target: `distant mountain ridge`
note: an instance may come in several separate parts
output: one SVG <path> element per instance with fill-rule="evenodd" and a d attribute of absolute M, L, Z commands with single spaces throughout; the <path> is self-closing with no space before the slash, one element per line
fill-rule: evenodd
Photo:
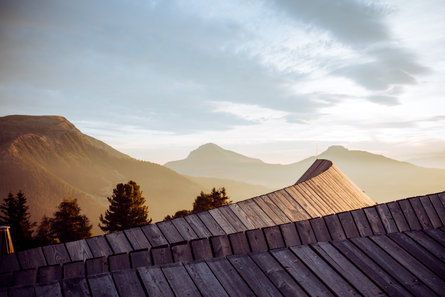
<path fill-rule="evenodd" d="M 139 183 L 148 202 L 150 216 L 156 221 L 161 220 L 165 215 L 173 213 L 178 210 L 191 208 L 193 201 L 201 190 L 210 191 L 209 179 L 191 179 L 158 164 L 137 160 L 116 150 L 108 145 L 81 132 L 72 123 L 60 116 L 15 116 L 0 117 L 0 199 L 7 197 L 8 191 L 17 192 L 20 188 L 27 195 L 33 220 L 39 220 L 43 214 L 52 215 L 61 199 L 72 196 L 78 199 L 83 212 L 89 217 L 97 231 L 98 216 L 108 208 L 106 197 L 111 195 L 113 189 L 117 183 L 126 182 L 132 179 Z M 226 185 L 230 196 L 239 200 L 267 191 L 266 187 L 243 184 L 219 179 L 211 181 L 217 186 Z"/>
<path fill-rule="evenodd" d="M 399 161 L 364 151 L 349 150 L 341 146 L 331 146 L 317 158 L 331 160 L 350 178 L 373 199 L 377 202 L 389 201 L 401 198 L 441 191 L 445 190 L 445 170 L 419 167 L 406 162 Z M 298 162 L 286 165 L 266 163 L 258 159 L 250 158 L 222 148 L 214 144 L 206 144 L 193 151 L 186 159 L 166 163 L 165 166 L 185 175 L 225 178 L 229 178 L 254 184 L 258 184 L 277 189 L 295 182 L 294 177 L 301 176 L 304 172 L 314 161 L 316 157 L 310 157 Z M 212 159 L 210 152 L 214 155 Z"/>

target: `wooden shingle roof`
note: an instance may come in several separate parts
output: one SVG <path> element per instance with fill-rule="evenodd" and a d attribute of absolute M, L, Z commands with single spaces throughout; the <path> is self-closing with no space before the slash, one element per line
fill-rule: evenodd
<path fill-rule="evenodd" d="M 376 205 L 329 161 L 318 159 L 295 185 L 232 205 L 178 219 L 68 243 L 41 247 L 1 257 L 0 274 L 0 296 L 106 296 L 301 296 L 330 295 L 351 296 L 357 295 L 376 296 L 444 295 L 445 247 L 445 192 Z M 349 201 L 336 206 L 343 198 Z"/>

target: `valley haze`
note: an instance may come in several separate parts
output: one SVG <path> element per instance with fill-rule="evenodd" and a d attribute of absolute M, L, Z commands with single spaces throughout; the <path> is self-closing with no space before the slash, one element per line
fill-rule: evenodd
<path fill-rule="evenodd" d="M 131 179 L 140 184 L 147 201 L 150 216 L 156 221 L 181 209 L 191 209 L 193 201 L 201 191 L 209 192 L 212 187 L 225 187 L 232 201 L 239 201 L 272 191 L 295 183 L 299 178 L 315 160 L 315 156 L 287 165 L 265 163 L 259 159 L 251 158 L 210 143 L 203 145 L 191 152 L 186 159 L 166 163 L 165 166 L 150 162 L 137 160 L 116 150 L 105 143 L 83 133 L 64 117 L 58 116 L 35 116 L 13 115 L 0 118 L 0 194 L 3 199 L 10 192 L 24 191 L 28 198 L 33 219 L 38 220 L 44 215 L 52 215 L 56 206 L 63 198 L 76 197 L 83 211 L 91 220 L 97 233 L 97 221 L 100 214 L 105 212 L 108 203 L 106 198 L 112 194 L 112 190 L 117 183 L 124 183 Z M 341 146 L 331 146 L 317 157 L 331 160 L 349 177 L 376 202 L 383 202 L 443 190 L 443 182 L 445 178 L 445 170 L 424 168 L 364 151 L 349 150 Z"/>

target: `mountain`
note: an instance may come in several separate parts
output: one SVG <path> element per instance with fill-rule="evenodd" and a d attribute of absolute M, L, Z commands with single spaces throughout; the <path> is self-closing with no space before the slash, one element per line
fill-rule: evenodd
<path fill-rule="evenodd" d="M 77 198 L 83 211 L 93 223 L 95 233 L 98 233 L 98 216 L 108 208 L 107 196 L 111 196 L 113 188 L 119 183 L 124 183 L 132 179 L 140 184 L 149 206 L 149 216 L 156 221 L 181 209 L 190 209 L 195 198 L 202 191 L 209 191 L 215 182 L 214 186 L 225 185 L 229 196 L 234 200 L 244 199 L 268 191 L 265 187 L 224 180 L 191 179 L 161 165 L 134 159 L 116 150 L 104 143 L 80 132 L 72 123 L 60 116 L 14 116 L 0 117 L 0 197 L 5 198 L 10 191 L 16 193 L 19 189 L 23 190 L 28 198 L 32 219 L 38 222 L 43 214 L 52 215 L 61 199 L 71 196 Z"/>
<path fill-rule="evenodd" d="M 364 151 L 349 150 L 341 146 L 331 146 L 317 158 L 332 160 L 338 168 L 350 178 L 376 202 L 384 202 L 406 197 L 441 191 L 445 190 L 445 170 L 441 169 L 424 168 Z M 310 157 L 302 161 L 286 165 L 266 163 L 258 159 L 250 158 L 222 148 L 214 144 L 206 144 L 191 152 L 186 159 L 166 163 L 165 166 L 183 174 L 194 176 L 201 176 L 223 178 L 229 178 L 254 184 L 259 184 L 267 187 L 277 189 L 295 183 L 294 176 L 301 176 L 317 157 Z"/>

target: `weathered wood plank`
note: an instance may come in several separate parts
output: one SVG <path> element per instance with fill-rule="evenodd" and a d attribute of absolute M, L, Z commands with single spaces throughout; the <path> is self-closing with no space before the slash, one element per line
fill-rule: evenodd
<path fill-rule="evenodd" d="M 127 253 L 120 253 L 122 254 L 111 255 L 108 257 L 109 265 L 109 270 L 112 271 L 116 271 L 130 268 L 130 264 L 129 257 Z"/>
<path fill-rule="evenodd" d="M 43 252 L 47 261 L 48 265 L 61 264 L 72 261 L 71 260 L 69 254 L 63 243 L 59 244 L 58 244 L 46 246 L 42 247 Z"/>
<path fill-rule="evenodd" d="M 407 221 L 406 220 L 404 215 L 399 205 L 395 200 L 394 202 L 392 202 L 386 203 L 393 217 L 399 231 L 402 232 L 409 231 L 410 227 Z"/>
<path fill-rule="evenodd" d="M 13 272 L 3 272 L 5 273 L 0 273 L 0 288 L 5 288 L 9 287 L 13 285 Z"/>
<path fill-rule="evenodd" d="M 35 291 L 36 297 L 49 297 L 47 296 L 56 297 L 63 297 L 61 287 L 58 281 L 46 284 L 42 284 L 35 286 Z"/>
<path fill-rule="evenodd" d="M 350 241 L 335 241 L 331 243 L 339 250 L 357 267 L 370 279 L 390 296 L 397 296 L 401 297 L 410 296 L 414 296 L 406 289 L 392 276 L 378 265 L 362 251 L 358 248 Z"/>
<path fill-rule="evenodd" d="M 274 192 L 273 194 L 286 204 L 292 212 L 294 218 L 292 221 L 298 220 L 302 220 L 314 217 L 313 216 L 308 209 L 306 209 L 301 200 L 301 194 L 297 195 L 298 191 L 294 191 L 293 187 L 288 187 L 288 188 Z"/>
<path fill-rule="evenodd" d="M 297 282 L 305 291 L 310 293 L 311 296 L 334 296 L 326 286 L 313 274 L 301 260 L 297 258 L 295 254 L 288 249 L 279 249 L 275 250 L 272 250 L 271 253 L 274 257 L 286 270 Z"/>
<path fill-rule="evenodd" d="M 172 246 L 171 249 L 174 261 L 175 262 L 189 262 L 193 260 L 192 252 L 189 244 L 187 243 L 183 243 L 185 244 L 180 244 Z"/>
<path fill-rule="evenodd" d="M 64 297 L 89 297 L 90 295 L 88 287 L 88 285 L 85 278 L 81 277 L 83 278 L 78 278 L 63 279 L 62 282 L 62 286 Z"/>
<path fill-rule="evenodd" d="M 212 251 L 210 243 L 210 240 L 206 238 L 202 239 L 199 239 L 191 241 L 190 243 L 193 255 L 195 260 L 209 259 L 213 257 Z"/>
<path fill-rule="evenodd" d="M 290 296 L 301 297 L 308 296 L 304 291 L 287 272 L 273 257 L 270 253 L 256 253 L 250 255 L 254 262 L 259 266 L 262 271 L 276 287 L 284 296 Z"/>
<path fill-rule="evenodd" d="M 291 246 L 300 245 L 301 241 L 295 225 L 294 223 L 288 223 L 279 226 L 284 238 L 285 244 L 287 247 Z"/>
<path fill-rule="evenodd" d="M 389 254 L 401 264 L 411 273 L 425 284 L 437 294 L 445 294 L 444 287 L 445 289 L 445 282 L 439 278 L 419 261 L 411 255 L 389 238 L 385 236 L 375 236 L 371 237 L 372 242 L 373 241 Z"/>
<path fill-rule="evenodd" d="M 411 292 L 418 296 L 433 296 L 435 295 L 433 291 L 422 283 L 421 281 L 408 270 L 400 264 L 372 241 L 368 238 L 362 238 L 355 238 L 350 240 L 356 245 L 362 250 L 362 251 L 368 255 L 375 261 L 385 270 L 401 283 Z"/>
<path fill-rule="evenodd" d="M 419 198 L 420 201 L 428 217 L 429 218 L 433 228 L 438 228 L 442 226 L 443 226 L 443 224 L 438 215 L 435 209 L 435 208 L 431 202 L 430 198 L 428 196 L 424 196 Z"/>
<path fill-rule="evenodd" d="M 91 251 L 93 256 L 96 257 L 107 256 L 113 254 L 113 252 L 111 248 L 108 244 L 104 236 L 95 236 L 97 237 L 93 237 L 86 239 L 86 241 Z"/>
<path fill-rule="evenodd" d="M 192 215 L 185 216 L 185 219 L 193 229 L 198 237 L 199 238 L 207 238 L 213 235 L 206 226 L 196 214 L 190 214 Z"/>
<path fill-rule="evenodd" d="M 105 236 L 109 243 L 112 249 L 114 254 L 123 253 L 127 253 L 131 251 L 132 251 L 132 247 L 130 243 L 128 241 L 126 237 L 124 232 L 120 231 L 116 231 L 118 232 L 113 232 L 105 235 Z"/>
<path fill-rule="evenodd" d="M 63 266 L 63 277 L 66 278 L 73 278 L 84 277 L 85 275 L 85 265 L 84 261 L 78 261 L 74 262 L 66 263 Z"/>
<path fill-rule="evenodd" d="M 302 260 L 314 273 L 320 277 L 327 286 L 339 296 L 360 296 L 360 294 L 351 286 L 322 259 L 308 246 L 297 246 L 295 247 L 291 247 L 292 252 L 296 254 L 300 260 Z"/>
<path fill-rule="evenodd" d="M 206 261 L 206 262 L 213 273 L 225 290 L 230 296 L 239 297 L 254 297 L 255 295 L 252 291 L 247 285 L 236 270 L 230 263 L 226 258 L 215 258 Z"/>
<path fill-rule="evenodd" d="M 0 265 L 0 273 L 15 271 L 20 270 L 20 268 L 16 253 L 10 253 L 12 254 L 4 255 L 0 256 L 0 263 L 3 265 Z"/>
<path fill-rule="evenodd" d="M 184 239 L 188 241 L 189 240 L 197 239 L 198 237 L 196 233 L 195 233 L 193 229 L 184 218 L 176 218 L 171 221 L 176 228 Z"/>
<path fill-rule="evenodd" d="M 224 289 L 208 266 L 205 261 L 196 261 L 198 262 L 188 263 L 184 264 L 184 265 L 193 281 L 197 286 L 202 296 L 209 297 L 220 297 L 229 296 Z"/>
<path fill-rule="evenodd" d="M 235 268 L 239 274 L 243 277 L 252 289 L 257 296 L 269 296 L 274 297 L 279 296 L 283 296 L 276 288 L 270 280 L 268 279 L 251 258 L 246 255 L 235 255 L 233 256 L 229 256 L 228 259 Z"/>
<path fill-rule="evenodd" d="M 382 221 L 384 228 L 385 226 L 386 233 L 391 233 L 398 232 L 398 229 L 393 217 L 387 205 L 388 204 L 380 204 L 375 207 Z"/>
<path fill-rule="evenodd" d="M 140 227 L 137 227 L 125 230 L 124 231 L 125 235 L 126 235 L 131 245 L 133 250 L 147 249 L 151 249 L 151 245 L 149 241 L 145 235 Z"/>
<path fill-rule="evenodd" d="M 270 193 L 265 196 L 268 198 L 284 213 L 291 223 L 291 221 L 296 221 L 299 217 L 303 217 L 303 215 L 298 213 L 298 211 L 287 202 L 288 201 L 279 196 L 275 193 Z M 288 208 L 288 203 L 289 205 L 289 207 Z"/>
<path fill-rule="evenodd" d="M 442 225 L 445 225 L 445 208 L 443 204 L 442 204 L 438 195 L 436 194 L 434 195 L 429 195 L 430 200 L 439 217 L 439 218 L 441 221 Z"/>
<path fill-rule="evenodd" d="M 303 221 L 297 221 L 295 224 L 296 226 L 301 239 L 302 244 L 307 244 L 314 243 L 317 241 L 315 235 L 313 231 L 310 223 L 308 219 Z"/>
<path fill-rule="evenodd" d="M 282 235 L 279 226 L 274 226 L 270 227 L 267 227 L 263 229 L 264 234 L 269 248 L 270 249 L 284 248 L 286 246 Z"/>
<path fill-rule="evenodd" d="M 224 206 L 218 208 L 219 211 L 233 227 L 236 231 L 237 232 L 239 232 L 247 230 L 247 228 L 240 219 L 231 209 L 229 206 Z"/>
<path fill-rule="evenodd" d="M 445 247 L 445 231 L 443 231 L 440 229 L 430 229 L 428 230 L 424 230 L 424 232 L 434 239 L 444 247 Z"/>
<path fill-rule="evenodd" d="M 335 248 L 331 244 L 323 242 L 320 242 L 312 246 L 321 256 L 328 263 L 340 273 L 347 281 L 353 285 L 355 289 L 359 291 L 362 295 L 367 296 L 386 296 L 386 294 L 379 288 L 350 261 L 344 256 Z"/>
<path fill-rule="evenodd" d="M 14 286 L 21 285 L 26 285 L 35 284 L 37 281 L 37 270 L 36 268 L 32 268 L 30 269 L 15 271 L 13 274 L 13 280 Z"/>
<path fill-rule="evenodd" d="M 216 208 L 208 211 L 214 219 L 223 230 L 225 234 L 229 234 L 237 232 L 236 231 L 236 230 L 230 223 L 227 219 L 220 211 L 218 208 Z"/>
<path fill-rule="evenodd" d="M 87 275 L 89 276 L 91 275 L 100 274 L 106 272 L 108 272 L 108 263 L 107 258 L 108 257 L 105 256 L 96 258 L 88 259 L 87 259 L 85 263 Z"/>
<path fill-rule="evenodd" d="M 422 246 L 426 248 L 427 250 L 438 258 L 443 262 L 445 263 L 445 247 L 444 247 L 436 241 L 427 235 L 423 232 L 419 231 L 413 231 L 404 233 L 413 239 Z"/>
<path fill-rule="evenodd" d="M 120 297 L 144 297 L 146 296 L 137 275 L 135 270 L 123 270 L 121 271 L 117 271 L 112 274 Z"/>
<path fill-rule="evenodd" d="M 232 211 L 242 222 L 246 228 L 247 229 L 252 229 L 256 228 L 254 222 L 250 216 L 244 212 L 243 208 L 242 210 L 238 203 L 234 203 L 234 204 L 229 205 L 229 207 Z"/>
<path fill-rule="evenodd" d="M 39 275 L 39 283 L 46 283 L 59 280 L 62 279 L 62 267 L 58 264 L 50 266 L 40 267 L 38 271 Z"/>
<path fill-rule="evenodd" d="M 220 257 L 225 256 L 232 255 L 232 250 L 229 239 L 227 235 L 223 235 L 219 236 L 211 237 L 210 239 L 213 251 L 215 257 Z"/>
<path fill-rule="evenodd" d="M 300 185 L 298 185 L 294 186 L 288 187 L 284 189 L 290 198 L 300 206 L 305 212 L 309 214 L 311 218 L 316 217 L 322 216 L 325 212 L 316 204 L 314 204 L 312 199 L 308 194 L 304 192 Z"/>
<path fill-rule="evenodd" d="M 171 221 L 163 221 L 156 224 L 159 228 L 164 236 L 170 244 L 179 242 L 184 241 L 184 239 L 176 228 Z"/>
<path fill-rule="evenodd" d="M 246 254 L 250 252 L 250 250 L 248 242 L 246 236 L 244 232 L 237 232 L 239 233 L 234 233 L 229 235 L 230 244 L 234 255 L 241 254 Z"/>
<path fill-rule="evenodd" d="M 200 297 L 201 295 L 199 291 L 187 272 L 183 265 L 179 263 L 175 263 L 173 264 L 166 265 L 161 268 L 164 274 L 172 289 L 177 296 L 193 296 Z"/>
<path fill-rule="evenodd" d="M 19 287 L 15 287 L 9 288 L 9 297 L 35 297 L 35 293 L 34 286 L 17 286 Z"/>
<path fill-rule="evenodd" d="M 152 264 L 151 259 L 150 252 L 147 250 L 138 250 L 140 251 L 135 251 L 130 253 L 130 258 L 131 266 L 134 268 L 144 266 L 148 266 Z"/>
<path fill-rule="evenodd" d="M 369 207 L 363 208 L 363 210 L 367 218 L 373 232 L 373 234 L 377 235 L 381 235 L 386 234 L 386 230 L 385 229 L 378 213 L 376 209 L 373 205 L 373 207 Z"/>
<path fill-rule="evenodd" d="M 143 232 L 149 241 L 152 247 L 162 246 L 168 244 L 167 240 L 164 236 L 161 231 L 156 224 L 149 224 L 142 227 L 141 228 Z"/>
<path fill-rule="evenodd" d="M 369 236 L 373 235 L 372 230 L 368 221 L 362 209 L 352 210 L 351 212 L 360 235 L 360 236 L 364 237 L 365 236 Z"/>
<path fill-rule="evenodd" d="M 416 215 L 423 229 L 430 229 L 433 227 L 429 217 L 428 216 L 421 202 L 419 197 L 414 197 L 416 198 L 412 198 L 408 199 L 411 204 Z"/>
<path fill-rule="evenodd" d="M 318 218 L 310 219 L 309 221 L 311 225 L 313 231 L 318 242 L 319 241 L 330 241 L 331 237 L 328 230 L 324 220 L 322 217 Z"/>
<path fill-rule="evenodd" d="M 88 279 L 89 286 L 93 297 L 119 297 L 118 293 L 112 278 L 110 274 L 109 273 L 106 273 L 102 274 L 98 274 L 93 276 L 89 276 Z"/>
<path fill-rule="evenodd" d="M 256 228 L 271 226 L 275 225 L 273 221 L 258 205 L 254 200 L 250 199 L 239 202 L 238 204 L 249 216 L 253 221 L 255 224 Z"/>
<path fill-rule="evenodd" d="M 145 289 L 149 296 L 162 297 L 173 297 L 175 296 L 168 283 L 164 275 L 159 267 L 138 267 L 137 270 Z"/>
<path fill-rule="evenodd" d="M 212 234 L 214 236 L 222 235 L 226 234 L 226 233 L 218 223 L 208 211 L 205 211 L 197 214 L 203 223 Z"/>
<path fill-rule="evenodd" d="M 87 243 L 84 239 L 80 240 L 65 243 L 65 245 L 72 261 L 84 261 L 89 258 L 93 258 L 93 255 Z"/>
<path fill-rule="evenodd" d="M 410 203 L 407 199 L 403 199 L 405 200 L 399 200 L 398 203 L 400 207 L 409 226 L 409 230 L 421 230 L 422 228 L 412 207 Z"/>
<path fill-rule="evenodd" d="M 22 268 L 23 269 L 35 268 L 40 266 L 44 266 L 47 265 L 42 249 L 40 247 L 17 252 L 17 255 Z"/>
<path fill-rule="evenodd" d="M 346 235 L 343 228 L 338 216 L 335 214 L 331 214 L 333 215 L 324 216 L 323 218 L 325 221 L 331 237 L 334 240 L 341 240 L 346 239 Z M 354 225 L 355 227 L 355 222 Z"/>
<path fill-rule="evenodd" d="M 155 265 L 159 265 L 163 264 L 172 263 L 173 261 L 173 257 L 169 246 L 166 246 L 162 247 L 158 247 L 151 249 L 151 252 L 154 266 Z"/>
<path fill-rule="evenodd" d="M 337 216 L 343 229 L 344 233 L 343 233 L 346 238 L 350 238 L 357 237 L 359 236 L 359 232 L 357 228 L 351 213 L 349 212 L 341 212 L 343 213 L 338 213 Z M 341 236 L 332 236 L 333 238 L 335 240 L 339 240 L 346 239 Z M 331 235 L 332 235 L 332 231 L 330 229 Z M 329 225 L 327 222 L 328 227 L 329 229 Z M 326 221 L 326 216 L 325 219 Z"/>
<path fill-rule="evenodd" d="M 264 212 L 272 219 L 276 226 L 277 225 L 282 224 L 290 222 L 290 220 L 285 214 L 268 196 L 264 195 L 254 198 L 253 198 L 253 199 Z"/>
<path fill-rule="evenodd" d="M 262 229 L 253 229 L 255 230 L 250 230 L 246 231 L 246 235 L 252 252 L 261 252 L 268 251 L 268 246 L 264 235 Z"/>
<path fill-rule="evenodd" d="M 388 236 L 400 246 L 401 246 L 406 250 L 413 256 L 418 260 L 425 264 L 425 265 L 439 276 L 445 275 L 445 265 L 439 261 L 437 257 L 425 250 L 425 248 L 420 245 L 413 240 L 405 234 L 401 233 L 395 233 Z"/>

